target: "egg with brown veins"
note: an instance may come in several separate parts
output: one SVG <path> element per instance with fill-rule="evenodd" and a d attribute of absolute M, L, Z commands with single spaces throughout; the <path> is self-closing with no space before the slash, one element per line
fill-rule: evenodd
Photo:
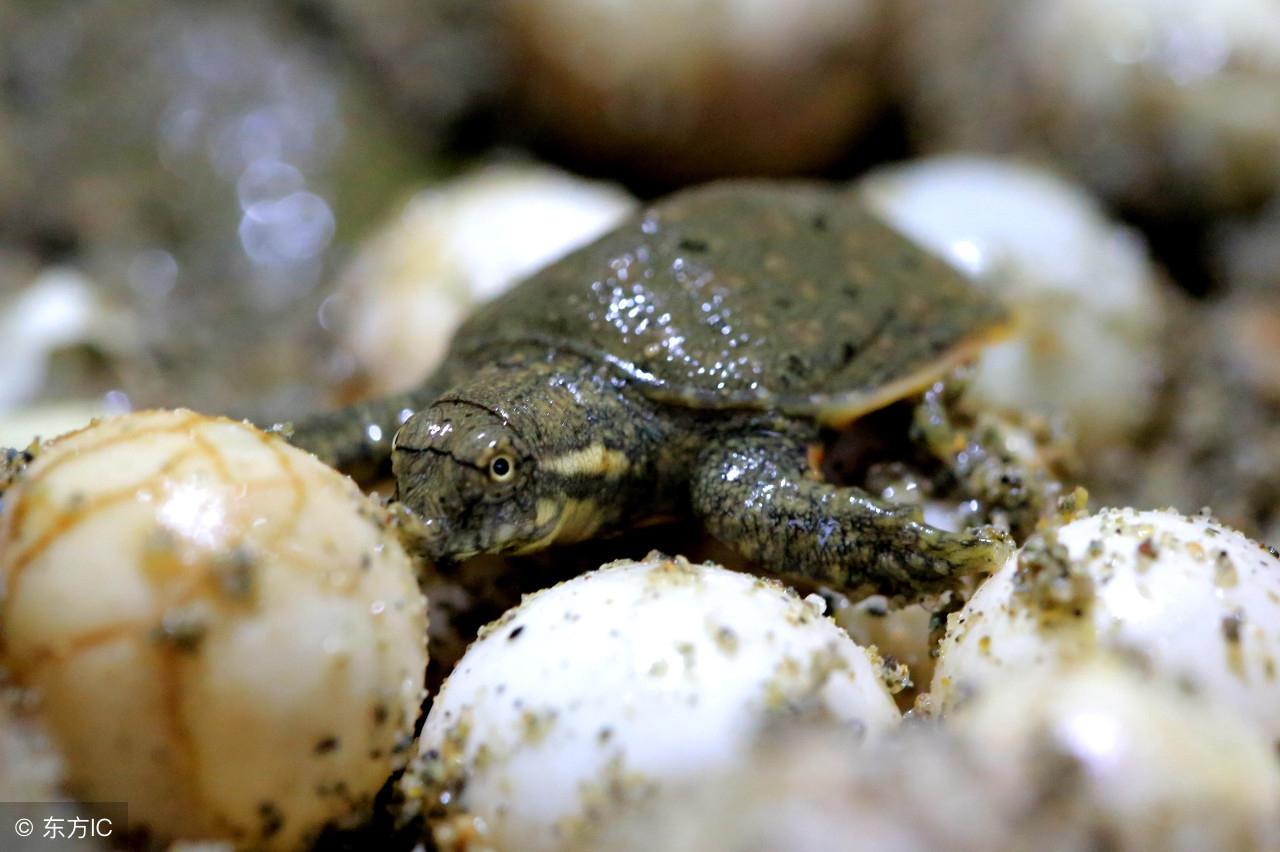
<path fill-rule="evenodd" d="M 1170 510 L 1109 509 L 1068 523 L 1055 533 L 1032 539 L 975 592 L 963 609 L 951 615 L 931 687 L 935 704 L 946 714 L 975 693 L 999 689 L 1003 680 L 1025 670 L 1049 668 L 1102 654 L 1121 654 L 1189 690 L 1212 694 L 1257 724 L 1274 741 L 1280 736 L 1280 555 L 1206 516 L 1187 517 Z"/>
<path fill-rule="evenodd" d="M 4 665 L 41 699 L 41 718 L 64 757 L 67 789 L 84 801 L 128 801 L 131 824 L 162 838 L 223 840 L 257 848 L 294 848 L 325 825 L 360 819 L 411 743 L 427 663 L 425 606 L 410 559 L 384 524 L 381 511 L 348 480 L 282 440 L 243 423 L 178 410 L 141 412 L 105 420 L 47 443 L 4 495 L 0 523 L 0 570 Z"/>
<path fill-rule="evenodd" d="M 650 795 L 689 773 L 717 769 L 741 757 L 764 725 L 803 714 L 833 720 L 860 739 L 872 740 L 896 726 L 900 717 L 884 680 L 897 676 L 823 615 L 820 598 L 802 599 L 778 583 L 720 568 L 652 554 L 642 562 L 621 561 L 535 594 L 485 629 L 451 674 L 432 706 L 420 742 L 421 763 L 411 776 L 410 793 L 433 807 L 445 802 L 468 811 L 496 849 L 554 850 L 578 838 L 629 800 Z"/>

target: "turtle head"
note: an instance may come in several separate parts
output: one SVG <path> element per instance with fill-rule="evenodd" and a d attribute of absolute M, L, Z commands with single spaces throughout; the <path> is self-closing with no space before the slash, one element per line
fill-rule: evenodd
<path fill-rule="evenodd" d="M 399 500 L 423 521 L 420 547 L 432 560 L 455 561 L 478 553 L 519 551 L 542 537 L 538 516 L 538 489 L 535 459 L 530 447 L 503 414 L 471 402 L 444 400 L 410 417 L 395 435 L 392 445 L 392 462 Z"/>

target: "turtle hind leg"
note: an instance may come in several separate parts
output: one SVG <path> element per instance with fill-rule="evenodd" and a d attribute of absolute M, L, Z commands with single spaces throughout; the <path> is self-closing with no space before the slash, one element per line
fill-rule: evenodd
<path fill-rule="evenodd" d="M 985 518 L 1009 530 L 1016 541 L 1023 542 L 1057 506 L 1059 499 L 1071 491 L 1070 484 L 1077 479 L 1082 466 L 1072 437 L 1047 419 L 1024 413 L 975 410 L 965 397 L 966 383 L 962 377 L 937 383 L 922 395 L 913 412 L 912 436 L 943 468 L 946 486 L 957 502 L 975 500 Z"/>
<path fill-rule="evenodd" d="M 291 443 L 316 455 L 320 460 L 360 481 L 371 481 L 390 473 L 391 441 L 396 431 L 411 414 L 435 401 L 442 389 L 433 381 L 430 387 L 359 403 L 334 411 L 307 416 L 277 430 Z"/>
<path fill-rule="evenodd" d="M 871 590 L 900 601 L 911 601 L 955 587 L 964 575 L 996 569 L 1012 550 L 1002 533 L 948 533 L 920 522 L 911 510 L 884 504 L 859 489 L 832 485 L 813 478 L 807 470 L 805 438 L 795 435 L 763 430 L 712 442 L 699 457 L 692 484 L 692 503 L 709 532 L 747 557 L 778 573 L 795 575 L 853 591 Z"/>

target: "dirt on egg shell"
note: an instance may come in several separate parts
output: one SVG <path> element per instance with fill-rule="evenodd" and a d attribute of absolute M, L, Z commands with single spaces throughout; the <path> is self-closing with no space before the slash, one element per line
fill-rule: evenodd
<path fill-rule="evenodd" d="M 5 571 L 5 659 L 15 680 L 41 693 L 40 714 L 66 758 L 68 783 L 83 796 L 131 798 L 134 826 L 149 826 L 163 835 L 224 836 L 237 830 L 268 844 L 297 841 L 331 818 L 337 822 L 366 810 L 381 779 L 403 760 L 421 696 L 413 687 L 426 663 L 412 605 L 422 603 L 406 557 L 385 536 L 381 513 L 354 485 L 283 442 L 240 423 L 181 412 L 147 412 L 102 422 L 50 443 L 5 493 L 0 525 L 0 563 Z M 234 718 L 235 737 L 245 748 L 282 722 L 277 713 L 292 721 L 288 735 L 273 737 L 281 755 L 293 754 L 305 794 L 275 786 L 271 752 L 235 756 L 216 744 Z M 267 804 L 248 821 L 242 796 L 226 789 L 239 759 L 261 775 L 239 783 L 258 785 Z M 327 636 L 304 646 L 305 620 L 324 612 L 353 628 L 350 637 Z M 325 688 L 326 678 L 307 680 L 319 669 L 361 691 L 330 703 L 317 695 L 300 707 L 299 692 Z M 289 674 L 269 673 L 284 660 L 259 652 L 247 666 L 245 654 L 274 631 L 285 631 L 271 647 L 291 659 Z M 115 560 L 85 576 L 79 563 L 100 559 L 102 552 L 76 555 L 76 547 L 116 549 Z M 347 660 L 373 656 L 380 670 L 347 677 Z M 266 675 L 280 688 L 272 695 L 257 693 L 251 682 Z M 338 539 L 302 540 L 319 523 Z M 143 729 L 127 736 L 116 729 L 130 717 Z M 100 577 L 111 585 L 94 594 L 87 584 Z M 101 714 L 81 714 L 85 700 L 97 704 Z"/>
<path fill-rule="evenodd" d="M 591 707 L 603 700 L 588 687 L 581 697 L 537 698 L 530 684 L 510 686 L 499 675 L 480 681 L 479 666 L 493 655 L 530 641 L 547 642 L 547 636 L 528 638 L 551 627 L 559 632 L 588 615 L 577 608 L 595 601 L 608 604 L 614 584 L 619 605 L 632 599 L 650 610 L 668 595 L 680 596 L 671 606 L 708 610 L 701 636 L 685 635 L 674 628 L 668 653 L 647 669 L 636 669 L 638 695 L 680 686 L 681 694 L 690 689 L 686 711 L 694 714 L 689 724 L 706 724 L 706 713 L 721 713 L 718 702 L 699 699 L 697 683 L 730 659 L 745 667 L 734 690 L 743 692 L 742 706 L 724 707 L 727 738 L 735 742 L 746 715 L 758 716 L 765 725 L 799 715 L 817 720 L 857 711 L 858 703 L 846 689 L 885 689 L 881 703 L 864 707 L 873 728 L 891 708 L 888 692 L 906 680 L 905 668 L 870 651 L 854 673 L 844 647 L 815 646 L 819 636 L 807 631 L 819 628 L 824 604 L 816 595 L 804 600 L 767 579 L 741 577 L 711 566 L 696 566 L 681 558 L 667 559 L 651 554 L 644 564 L 613 565 L 534 596 L 481 631 L 479 643 L 488 643 L 486 655 L 462 663 L 438 698 L 427 726 L 429 748 L 401 784 L 410 805 L 423 811 L 437 831 L 455 832 L 459 803 L 482 794 L 474 803 L 482 822 L 494 807 L 495 784 L 508 773 L 524 773 L 518 755 L 544 746 L 554 738 L 557 749 L 606 749 L 597 768 L 576 784 L 579 793 L 572 807 L 556 803 L 553 815 L 557 837 L 576 837 L 588 831 L 625 802 L 647 798 L 670 781 L 665 754 L 670 742 L 648 755 L 635 740 L 635 726 L 624 713 L 613 723 L 604 718 L 598 731 L 579 730 L 587 722 L 574 722 L 575 706 Z M 701 598 L 727 583 L 731 601 L 736 588 L 750 598 L 763 594 L 767 611 L 775 610 L 774 599 L 781 591 L 787 600 L 778 612 L 777 628 L 762 637 L 760 625 L 741 633 L 728 612 L 712 618 L 722 604 Z M 779 657 L 753 682 L 744 653 Z M 486 842 L 497 843 L 530 818 L 526 815 L 508 825 L 514 816 L 504 818 Z M 482 725 L 495 737 L 476 742 L 481 730 L 476 717 L 482 712 L 493 718 Z M 617 644 L 623 641 L 620 625 L 599 641 Z M 529 607 L 545 595 L 543 608 L 536 615 Z M 553 604 L 566 608 L 559 616 L 544 609 Z M 852 687 L 869 676 L 878 686 Z M 848 706 L 827 707 L 839 694 Z M 667 706 L 667 698 L 653 698 L 655 708 Z M 838 680 L 837 692 L 827 693 L 825 686 Z M 788 642 L 799 643 L 793 652 L 782 653 Z M 662 742 L 680 740 L 674 734 L 658 737 Z M 682 625 L 688 618 L 698 619 L 682 612 L 676 620 Z M 588 595 L 580 604 L 568 604 L 580 594 Z M 536 829 L 543 844 L 546 825 Z M 514 700 L 511 712 L 498 706 Z M 449 699 L 449 687 L 463 691 Z M 788 630 L 802 631 L 789 640 Z M 546 760 L 567 760 L 551 754 Z M 588 630 L 604 630 L 602 623 Z M 592 681 L 588 672 L 577 675 Z M 714 752 L 720 755 L 729 741 Z M 547 664 L 556 671 L 554 658 Z"/>
<path fill-rule="evenodd" d="M 952 616 L 933 684 L 933 701 L 946 710 L 962 707 L 975 691 L 995 690 L 1010 675 L 1110 653 L 1191 690 L 1232 702 L 1263 731 L 1276 731 L 1277 720 L 1269 704 L 1277 682 L 1277 649 L 1266 627 L 1280 605 L 1280 592 L 1270 567 L 1276 565 L 1274 551 L 1249 540 L 1206 515 L 1188 519 L 1173 512 L 1102 511 L 1056 533 L 1032 537 L 1017 565 L 1006 565 L 960 612 Z M 1068 547 L 1052 540 L 1059 534 Z"/>

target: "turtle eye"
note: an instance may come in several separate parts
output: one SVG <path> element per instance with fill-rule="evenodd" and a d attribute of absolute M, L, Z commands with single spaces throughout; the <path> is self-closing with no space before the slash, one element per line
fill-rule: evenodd
<path fill-rule="evenodd" d="M 488 471 L 492 481 L 501 483 L 510 481 L 514 477 L 515 471 L 515 464 L 511 457 L 505 454 L 500 454 L 493 457 L 489 463 Z"/>

